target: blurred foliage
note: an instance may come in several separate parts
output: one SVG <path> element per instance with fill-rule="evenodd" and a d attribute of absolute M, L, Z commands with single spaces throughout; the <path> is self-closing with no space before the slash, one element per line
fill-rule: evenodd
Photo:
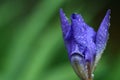
<path fill-rule="evenodd" d="M 110 36 L 108 44 L 100 62 L 97 67 L 94 74 L 95 74 L 95 80 L 120 80 L 120 62 L 119 64 L 120 58 L 120 45 L 119 40 L 120 42 L 120 38 L 119 34 L 120 34 L 118 25 L 119 23 L 118 16 L 120 13 L 117 8 L 118 8 L 119 3 L 111 0 L 90 0 L 92 1 L 86 0 L 10 0 L 12 1 L 6 0 L 2 1 L 2 0 L 0 2 L 0 80 L 79 80 L 79 79 L 74 72 L 69 62 L 67 54 L 62 37 L 62 34 L 60 26 L 59 13 L 59 9 L 62 7 L 68 17 L 72 14 L 70 13 L 76 12 L 82 15 L 85 20 L 90 26 L 94 26 L 94 27 L 96 31 L 98 27 L 106 12 L 106 10 L 110 8 L 112 12 L 111 17 L 111 21 Z"/>

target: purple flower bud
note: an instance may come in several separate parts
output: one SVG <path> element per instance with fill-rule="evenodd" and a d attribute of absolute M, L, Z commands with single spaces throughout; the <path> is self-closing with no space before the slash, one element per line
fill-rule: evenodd
<path fill-rule="evenodd" d="M 110 10 L 108 10 L 97 32 L 94 31 L 94 29 L 85 23 L 84 20 L 81 15 L 77 14 L 78 13 L 73 13 L 71 16 L 71 22 L 69 22 L 62 9 L 60 9 L 60 14 L 61 26 L 63 34 L 63 36 L 66 48 L 67 48 L 68 53 L 71 64 L 76 73 L 81 79 L 86 80 L 92 80 L 92 76 L 94 69 L 100 58 L 102 53 L 105 48 L 108 38 L 109 33 L 108 32 L 110 21 Z"/>

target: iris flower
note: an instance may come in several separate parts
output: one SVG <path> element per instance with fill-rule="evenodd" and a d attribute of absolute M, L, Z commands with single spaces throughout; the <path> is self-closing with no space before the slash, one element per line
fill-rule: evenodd
<path fill-rule="evenodd" d="M 93 80 L 93 72 L 106 46 L 106 44 L 108 40 L 109 34 L 108 30 L 110 25 L 110 13 L 111 13 L 110 9 L 107 11 L 105 16 L 101 23 L 97 32 L 95 32 L 93 28 L 86 24 L 84 20 L 80 14 L 74 13 L 70 16 L 71 22 L 69 22 L 65 14 L 61 8 L 60 11 L 60 18 L 62 31 L 65 45 L 67 49 L 68 53 L 69 59 L 74 70 L 79 77 L 83 80 Z"/>

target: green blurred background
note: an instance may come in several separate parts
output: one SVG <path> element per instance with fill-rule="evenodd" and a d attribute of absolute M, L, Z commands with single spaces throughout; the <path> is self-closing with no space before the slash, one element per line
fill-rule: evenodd
<path fill-rule="evenodd" d="M 80 0 L 0 0 L 0 80 L 79 80 L 72 68 L 69 62 L 66 49 L 65 48 L 62 36 L 61 27 L 60 29 L 59 10 L 62 7 L 68 17 L 74 12 L 76 12 L 82 15 L 85 20 L 89 25 L 94 27 L 96 31 L 97 29 L 107 10 L 107 9 L 111 9 L 111 17 L 110 36 L 106 49 L 103 54 L 101 59 L 94 73 L 95 74 L 94 79 L 95 80 L 120 80 L 120 33 L 119 29 L 120 17 L 119 0 L 118 2 L 114 0 Z"/>

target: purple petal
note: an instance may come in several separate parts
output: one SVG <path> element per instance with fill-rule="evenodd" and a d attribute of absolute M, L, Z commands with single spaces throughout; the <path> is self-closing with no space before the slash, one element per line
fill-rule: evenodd
<path fill-rule="evenodd" d="M 70 32 L 71 28 L 68 20 L 66 16 L 65 15 L 65 14 L 61 8 L 60 11 L 60 18 L 62 30 L 64 39 L 68 39 L 70 35 Z"/>
<path fill-rule="evenodd" d="M 103 20 L 100 25 L 99 29 L 98 29 L 96 37 L 96 42 L 97 54 L 98 54 L 102 53 L 105 48 L 108 38 L 109 34 L 108 31 L 110 24 L 110 12 L 112 11 L 108 10 Z"/>
<path fill-rule="evenodd" d="M 73 32 L 73 36 L 77 43 L 78 43 L 85 46 L 86 45 L 87 45 L 86 39 L 87 35 L 86 31 L 87 27 L 85 24 L 85 23 L 81 15 L 75 13 L 71 15 L 71 23 L 72 21 L 71 25 Z"/>
<path fill-rule="evenodd" d="M 79 47 L 79 50 L 83 55 L 84 54 L 85 57 L 85 60 L 93 61 L 93 55 L 94 57 L 96 47 L 94 42 L 95 40 L 95 34 L 96 34 L 94 30 L 85 23 L 81 15 L 76 14 L 72 14 L 71 18 L 72 24 L 71 24 L 73 36 L 76 42 L 79 46 L 80 48 L 81 47 L 85 48 L 83 49 L 81 50 Z M 84 53 L 83 54 L 83 51 L 84 49 Z"/>
<path fill-rule="evenodd" d="M 108 31 L 110 24 L 110 15 L 111 11 L 109 10 L 108 10 L 102 22 L 101 23 L 99 28 L 97 32 L 96 39 L 96 54 L 95 67 L 101 57 L 102 54 L 106 46 L 107 41 L 109 36 L 109 32 Z"/>

